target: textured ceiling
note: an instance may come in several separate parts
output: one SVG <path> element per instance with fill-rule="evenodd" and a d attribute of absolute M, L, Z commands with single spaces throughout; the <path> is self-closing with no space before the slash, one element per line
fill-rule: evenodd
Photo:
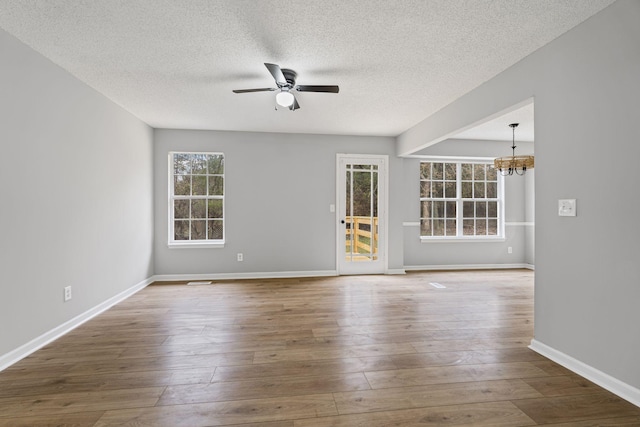
<path fill-rule="evenodd" d="M 258 0 L 0 0 L 0 26 L 153 127 L 253 131 L 396 136 L 497 74 L 613 2 L 609 0 Z M 298 71 L 298 84 L 339 84 L 340 94 L 297 93 L 300 111 L 274 110 L 275 92 L 233 94 L 232 89 L 275 86 L 263 63 L 270 62 Z"/>

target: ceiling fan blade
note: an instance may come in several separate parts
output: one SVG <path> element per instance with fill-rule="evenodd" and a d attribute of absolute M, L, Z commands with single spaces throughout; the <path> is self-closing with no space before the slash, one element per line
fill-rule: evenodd
<path fill-rule="evenodd" d="M 247 93 L 254 92 L 269 91 L 273 91 L 278 90 L 275 88 L 259 88 L 255 89 L 249 89 L 233 90 L 234 93 Z"/>
<path fill-rule="evenodd" d="M 334 93 L 338 93 L 340 88 L 336 85 L 299 85 L 294 88 L 298 91 L 303 92 L 315 92 Z"/>
<path fill-rule="evenodd" d="M 294 103 L 288 108 L 292 111 L 296 111 L 295 110 L 300 108 L 300 106 L 294 96 Z"/>
<path fill-rule="evenodd" d="M 271 74 L 274 78 L 278 86 L 283 86 L 288 84 L 286 79 L 279 65 L 275 64 L 267 63 L 263 64 L 265 65 Z"/>

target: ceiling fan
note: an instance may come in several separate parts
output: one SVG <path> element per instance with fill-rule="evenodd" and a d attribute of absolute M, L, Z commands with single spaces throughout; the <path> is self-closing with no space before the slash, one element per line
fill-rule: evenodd
<path fill-rule="evenodd" d="M 245 89 L 233 90 L 234 93 L 243 93 L 267 91 L 278 91 L 276 98 L 276 103 L 281 106 L 289 109 L 292 111 L 301 108 L 292 92 L 294 91 L 303 92 L 313 92 L 338 93 L 340 88 L 336 85 L 296 85 L 296 81 L 297 73 L 291 69 L 281 68 L 278 64 L 265 63 L 265 65 L 275 80 L 277 88 L 267 88 Z"/>

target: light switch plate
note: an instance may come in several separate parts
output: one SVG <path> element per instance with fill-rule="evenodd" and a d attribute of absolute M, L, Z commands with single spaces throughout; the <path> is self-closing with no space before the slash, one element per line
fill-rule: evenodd
<path fill-rule="evenodd" d="M 558 216 L 576 216 L 576 199 L 560 199 L 558 202 Z"/>

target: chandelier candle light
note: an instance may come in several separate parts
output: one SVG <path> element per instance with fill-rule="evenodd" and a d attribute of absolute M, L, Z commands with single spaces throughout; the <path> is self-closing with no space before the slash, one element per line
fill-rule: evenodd
<path fill-rule="evenodd" d="M 512 148 L 512 156 L 502 157 L 496 158 L 494 161 L 494 166 L 503 176 L 516 174 L 517 175 L 524 175 L 528 169 L 534 169 L 534 155 L 523 155 L 515 156 L 515 129 L 520 123 L 513 123 L 508 126 L 512 128 L 513 137 Z"/>

